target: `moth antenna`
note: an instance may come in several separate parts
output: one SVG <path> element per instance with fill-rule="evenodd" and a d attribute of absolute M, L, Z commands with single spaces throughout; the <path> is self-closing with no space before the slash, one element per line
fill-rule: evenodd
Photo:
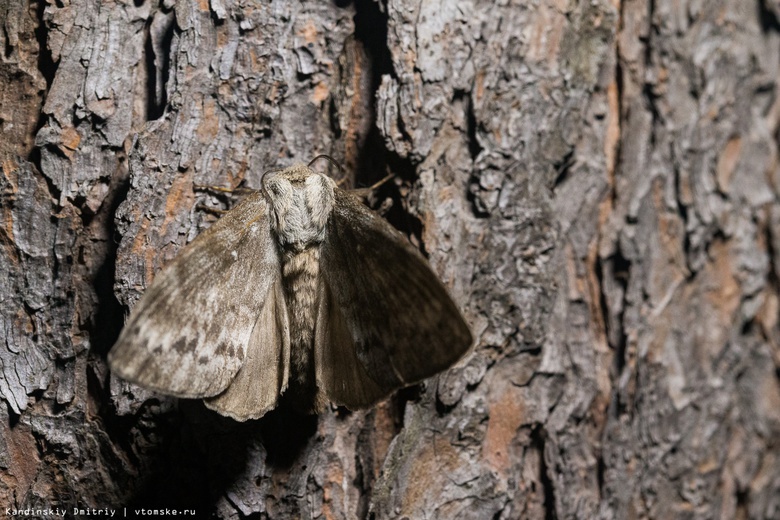
<path fill-rule="evenodd" d="M 307 166 L 310 167 L 316 162 L 321 159 L 326 159 L 327 161 L 338 169 L 339 173 L 344 174 L 344 171 L 341 165 L 333 158 L 326 154 L 320 154 L 315 157 L 309 162 Z"/>
<path fill-rule="evenodd" d="M 270 196 L 266 187 L 265 180 L 267 175 L 283 171 L 280 167 L 276 169 L 267 170 L 263 173 L 261 177 L 261 190 L 267 200 L 270 200 Z"/>

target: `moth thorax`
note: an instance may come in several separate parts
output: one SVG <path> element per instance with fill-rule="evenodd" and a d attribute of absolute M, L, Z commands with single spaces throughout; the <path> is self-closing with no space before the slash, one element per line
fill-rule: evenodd
<path fill-rule="evenodd" d="M 271 207 L 271 222 L 272 228 L 283 250 L 303 251 L 312 245 L 322 242 L 325 235 L 325 228 L 334 203 L 334 181 L 305 167 L 297 166 L 284 171 L 269 180 L 266 185 Z"/>

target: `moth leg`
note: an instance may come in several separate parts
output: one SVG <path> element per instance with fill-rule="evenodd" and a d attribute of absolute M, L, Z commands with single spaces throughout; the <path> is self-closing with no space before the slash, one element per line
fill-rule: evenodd
<path fill-rule="evenodd" d="M 203 204 L 196 204 L 196 210 L 202 211 L 217 216 L 221 216 L 229 212 L 228 210 L 224 210 L 211 207 L 207 206 Z"/>
<path fill-rule="evenodd" d="M 391 179 L 394 175 L 391 173 L 386 176 L 382 179 L 372 185 L 368 187 L 349 190 L 349 192 L 361 198 L 365 199 L 374 191 Z"/>
<path fill-rule="evenodd" d="M 229 188 L 218 186 L 193 184 L 193 190 L 196 191 L 210 192 L 217 195 L 221 194 L 225 194 L 229 197 L 236 196 L 245 196 L 258 191 L 253 189 L 244 187 Z M 198 204 L 195 209 L 202 211 L 218 216 L 224 215 L 229 210 L 223 210 L 206 206 L 203 204 Z"/>
<path fill-rule="evenodd" d="M 226 193 L 232 195 L 247 195 L 255 192 L 256 190 L 249 188 L 243 187 L 229 188 L 211 185 L 203 185 L 193 184 L 193 189 L 196 191 L 205 191 L 221 193 Z"/>

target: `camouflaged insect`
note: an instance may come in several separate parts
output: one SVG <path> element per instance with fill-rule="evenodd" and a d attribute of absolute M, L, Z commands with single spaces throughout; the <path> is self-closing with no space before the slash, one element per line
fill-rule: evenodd
<path fill-rule="evenodd" d="M 283 393 L 302 411 L 318 413 L 329 401 L 353 409 L 368 407 L 404 386 L 411 385 L 450 367 L 468 351 L 473 338 L 455 303 L 417 250 L 394 228 L 362 204 L 358 197 L 337 187 L 333 180 L 299 163 L 263 181 L 263 189 L 252 194 L 200 235 L 160 272 L 135 307 L 108 359 L 112 372 L 127 380 L 171 396 L 205 399 L 207 407 L 240 421 L 260 417 L 277 405 Z"/>

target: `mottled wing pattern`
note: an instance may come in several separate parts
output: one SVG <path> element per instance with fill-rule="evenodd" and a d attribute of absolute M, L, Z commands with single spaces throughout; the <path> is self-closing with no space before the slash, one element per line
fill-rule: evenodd
<path fill-rule="evenodd" d="M 423 258 L 400 233 L 349 193 L 336 189 L 336 200 L 322 248 L 323 279 L 349 332 L 356 356 L 366 373 L 384 393 L 420 381 L 449 367 L 467 352 L 472 342 L 470 330 L 446 290 Z M 343 395 L 338 389 L 340 374 L 332 374 L 324 383 L 330 386 L 325 391 Z M 344 336 L 343 331 L 336 329 L 335 337 Z M 319 354 L 326 359 L 339 354 Z M 331 341 L 325 348 L 333 349 L 335 341 Z M 344 373 L 344 377 L 354 377 L 354 374 Z"/>
<path fill-rule="evenodd" d="M 289 376 L 290 338 L 286 304 L 280 279 L 277 279 L 267 296 L 250 338 L 245 360 L 243 365 L 225 391 L 214 397 L 205 399 L 206 406 L 223 415 L 242 421 L 259 418 L 276 406 L 279 397 L 286 388 Z"/>
<path fill-rule="evenodd" d="M 389 394 L 393 388 L 382 388 L 370 377 L 358 358 L 353 338 L 338 304 L 333 297 L 333 293 L 323 281 L 319 293 L 319 305 L 315 343 L 315 363 L 319 388 L 323 391 L 329 400 L 335 404 L 345 406 L 353 410 L 370 406 Z"/>
<path fill-rule="evenodd" d="M 260 193 L 254 193 L 226 214 L 181 251 L 177 257 L 158 274 L 135 307 L 108 359 L 112 371 L 124 379 L 161 392 L 180 397 L 201 398 L 215 395 L 225 390 L 244 362 L 247 345 L 271 286 L 280 277 L 280 261 L 277 247 L 271 236 L 267 205 Z"/>

